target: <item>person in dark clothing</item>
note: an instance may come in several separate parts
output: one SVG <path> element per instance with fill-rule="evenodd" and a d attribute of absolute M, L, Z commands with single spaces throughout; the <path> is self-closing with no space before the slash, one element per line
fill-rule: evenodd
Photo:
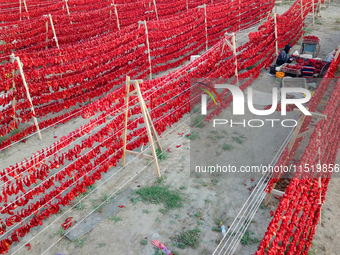
<path fill-rule="evenodd" d="M 291 46 L 289 45 L 285 45 L 285 46 L 284 50 L 281 51 L 278 57 L 276 62 L 277 66 L 279 66 L 285 63 L 290 63 L 294 60 L 293 59 L 289 53 L 291 48 Z"/>

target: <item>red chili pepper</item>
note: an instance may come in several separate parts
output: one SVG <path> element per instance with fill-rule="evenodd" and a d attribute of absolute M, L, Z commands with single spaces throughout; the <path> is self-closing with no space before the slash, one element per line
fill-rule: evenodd
<path fill-rule="evenodd" d="M 65 223 L 71 222 L 70 221 L 74 218 L 72 217 L 68 217 L 67 219 L 66 217 Z"/>
<path fill-rule="evenodd" d="M 64 229 L 65 230 L 69 228 L 73 225 L 73 222 L 68 223 L 70 224 L 64 224 L 62 225 Z"/>
<path fill-rule="evenodd" d="M 178 135 L 183 135 L 185 133 L 178 133 Z"/>
<path fill-rule="evenodd" d="M 57 136 L 54 136 L 54 138 L 57 138 Z"/>
<path fill-rule="evenodd" d="M 24 245 L 28 247 L 28 250 L 32 249 L 31 248 L 31 246 L 29 242 L 28 244 Z"/>
<path fill-rule="evenodd" d="M 251 180 L 253 183 L 254 179 L 254 178 L 252 178 Z"/>
<path fill-rule="evenodd" d="M 272 211 L 270 211 L 271 218 L 272 217 L 274 216 L 274 212 Z"/>
<path fill-rule="evenodd" d="M 170 152 L 171 152 L 169 148 L 167 149 L 169 153 Z"/>
<path fill-rule="evenodd" d="M 178 148 L 179 148 L 183 145 L 179 145 L 177 146 L 175 147 Z"/>
<path fill-rule="evenodd" d="M 123 208 L 126 206 L 122 205 L 120 206 L 117 207 Z"/>

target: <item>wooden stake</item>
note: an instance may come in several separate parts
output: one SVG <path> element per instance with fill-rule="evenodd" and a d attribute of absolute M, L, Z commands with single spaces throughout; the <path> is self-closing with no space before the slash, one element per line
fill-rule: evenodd
<path fill-rule="evenodd" d="M 48 49 L 48 21 L 46 21 L 46 47 L 44 48 Z"/>
<path fill-rule="evenodd" d="M 26 2 L 26 0 L 23 0 L 26 12 L 28 13 Z M 29 20 L 29 15 L 28 18 Z"/>
<path fill-rule="evenodd" d="M 27 97 L 31 105 L 31 110 L 34 116 L 33 117 L 38 134 L 40 140 L 42 140 L 42 138 L 38 122 L 36 117 L 35 116 L 34 105 L 33 107 L 32 101 L 30 95 L 29 89 L 22 69 L 23 65 L 21 62 L 19 57 L 15 57 L 14 52 L 10 57 L 10 58 L 16 60 L 18 64 L 19 68 L 19 70 L 21 77 L 23 81 L 23 84 L 26 90 Z"/>
<path fill-rule="evenodd" d="M 313 28 L 315 28 L 315 8 L 314 4 L 315 6 L 314 0 L 312 0 L 312 6 L 313 20 Z"/>
<path fill-rule="evenodd" d="M 114 4 L 116 18 L 117 20 L 117 25 L 119 31 L 120 29 L 120 24 L 118 14 L 117 7 L 118 6 Z"/>
<path fill-rule="evenodd" d="M 320 208 L 320 214 L 321 216 L 322 204 L 321 188 L 321 177 L 320 175 L 318 182 L 318 186 L 320 191 L 319 198 L 319 204 L 321 205 Z M 319 146 L 318 151 L 319 160 L 318 163 L 321 168 L 321 150 Z M 318 133 L 320 139 L 321 134 L 320 130 Z M 320 219 L 320 223 L 321 225 L 321 221 Z"/>
<path fill-rule="evenodd" d="M 321 17 L 320 11 L 321 9 L 321 0 L 318 0 L 317 8 L 316 13 L 317 11 L 317 17 Z"/>
<path fill-rule="evenodd" d="M 153 0 L 153 3 L 155 7 L 155 11 L 157 20 L 159 20 L 158 15 L 156 3 L 156 0 Z"/>
<path fill-rule="evenodd" d="M 140 24 L 144 24 L 145 26 L 145 31 L 147 38 L 146 36 L 146 40 L 148 55 L 149 64 L 150 66 L 149 65 L 150 72 L 150 81 L 152 78 L 152 71 L 151 56 L 150 54 L 149 39 L 147 26 L 147 22 L 145 21 L 141 21 L 137 22 Z"/>
<path fill-rule="evenodd" d="M 146 128 L 149 139 L 150 144 L 151 146 L 151 150 L 154 160 L 158 177 L 159 179 L 161 176 L 160 171 L 158 163 L 158 160 L 154 145 L 151 131 L 149 123 L 149 121 L 146 114 L 146 110 L 143 103 L 144 102 L 140 89 L 138 81 L 135 81 L 135 85 L 137 92 L 138 97 L 140 102 L 141 102 L 141 107 Z M 143 104 L 143 108 L 142 106 Z"/>
<path fill-rule="evenodd" d="M 335 56 L 335 60 L 337 60 L 339 56 L 340 50 L 340 45 L 338 45 L 337 51 Z"/>
<path fill-rule="evenodd" d="M 21 0 L 19 0 L 19 7 L 20 5 L 19 9 L 20 17 L 20 22 L 21 20 L 21 14 L 22 10 L 20 9 L 22 9 L 21 4 Z"/>
<path fill-rule="evenodd" d="M 139 80 L 133 80 L 131 81 L 129 76 L 127 76 L 126 81 L 126 104 L 125 119 L 123 137 L 123 158 L 122 165 L 125 166 L 126 162 L 126 153 L 136 156 L 145 157 L 149 159 L 154 159 L 157 173 L 158 177 L 161 177 L 160 171 L 159 169 L 158 160 L 154 145 L 153 138 L 154 137 L 156 141 L 156 145 L 161 152 L 162 150 L 156 130 L 153 124 L 140 90 Z M 127 134 L 128 111 L 129 107 L 129 96 L 133 95 L 137 93 L 141 109 L 149 140 L 151 146 L 152 156 L 146 155 L 142 153 L 141 154 L 133 151 L 126 150 Z M 134 82 L 135 90 L 130 92 L 130 82 Z"/>
<path fill-rule="evenodd" d="M 239 0 L 239 29 L 240 31 L 240 27 L 241 21 L 240 22 L 241 16 L 241 0 Z"/>
<path fill-rule="evenodd" d="M 68 0 L 65 0 L 65 3 L 67 11 L 69 18 L 70 18 L 70 14 L 68 4 L 67 5 Z M 70 20 L 70 24 L 72 24 L 72 21 Z"/>
<path fill-rule="evenodd" d="M 55 29 L 54 28 L 53 21 L 50 13 L 49 15 L 50 21 L 52 30 L 54 35 L 54 37 L 56 44 L 57 48 L 60 49 L 59 47 L 58 40 L 56 36 Z"/>
<path fill-rule="evenodd" d="M 123 151 L 122 166 L 125 166 L 126 158 L 126 150 L 127 132 L 127 125 L 128 117 L 129 101 L 130 83 L 130 78 L 128 75 L 126 78 L 126 92 L 127 94 L 125 104 L 126 102 L 125 120 L 123 136 L 123 145 L 124 143 Z"/>
<path fill-rule="evenodd" d="M 207 24 L 207 17 L 206 4 L 202 4 L 204 5 L 198 6 L 199 10 L 200 8 L 204 8 L 205 20 L 205 24 L 206 40 L 206 50 L 208 50 L 208 39 Z"/>
<path fill-rule="evenodd" d="M 278 40 L 277 25 L 277 14 L 275 11 L 274 15 L 275 29 L 275 37 L 276 43 L 275 41 L 276 53 L 276 58 L 277 58 L 279 53 L 278 52 Z"/>
<path fill-rule="evenodd" d="M 238 72 L 237 59 L 236 44 L 235 33 L 232 33 L 232 38 L 233 48 L 233 52 L 235 59 L 235 75 L 237 79 L 237 86 L 239 86 Z"/>
<path fill-rule="evenodd" d="M 272 195 L 272 193 L 268 193 L 270 194 L 267 194 L 267 196 L 265 200 L 264 205 L 265 206 L 267 207 L 269 202 Z M 277 183 L 274 183 L 273 186 L 272 190 L 273 189 L 276 187 Z"/>
<path fill-rule="evenodd" d="M 205 25 L 206 39 L 206 50 L 208 50 L 208 38 L 207 23 L 207 15 L 206 4 L 204 4 L 205 14 Z"/>
<path fill-rule="evenodd" d="M 13 117 L 15 120 L 16 116 L 16 112 L 15 107 L 16 103 L 16 99 L 15 95 L 12 102 L 13 112 Z M 12 71 L 13 82 L 13 86 L 12 84 L 13 91 L 16 91 L 16 88 L 14 79 L 16 70 L 14 68 Z M 12 58 L 11 61 L 11 63 L 14 63 L 15 59 Z"/>

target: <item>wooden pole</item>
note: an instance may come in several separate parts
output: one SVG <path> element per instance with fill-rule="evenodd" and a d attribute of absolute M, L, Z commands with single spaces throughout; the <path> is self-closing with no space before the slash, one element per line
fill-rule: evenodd
<path fill-rule="evenodd" d="M 208 50 L 208 39 L 207 24 L 207 17 L 206 4 L 202 4 L 204 5 L 198 6 L 199 9 L 204 8 L 205 20 L 205 24 L 206 40 L 206 50 Z"/>
<path fill-rule="evenodd" d="M 159 179 L 161 176 L 159 168 L 157 154 L 155 150 L 154 144 L 153 137 L 155 138 L 157 147 L 161 151 L 163 151 L 161 146 L 159 140 L 156 130 L 153 124 L 144 100 L 141 93 L 139 83 L 143 80 L 133 80 L 131 81 L 129 76 L 126 77 L 126 99 L 125 103 L 126 103 L 125 117 L 123 137 L 123 150 L 122 165 L 125 166 L 126 162 L 126 154 L 130 154 L 136 156 L 144 157 L 150 159 L 154 159 L 157 173 Z M 129 96 L 137 94 L 139 101 L 142 113 L 148 136 L 150 145 L 151 145 L 152 157 L 143 153 L 139 153 L 134 151 L 126 150 L 127 136 L 128 111 L 129 107 Z M 134 81 L 135 89 L 136 90 L 130 91 L 130 83 Z M 143 145 L 142 148 L 143 151 Z"/>
<path fill-rule="evenodd" d="M 48 21 L 46 21 L 46 47 L 44 48 L 48 49 Z"/>
<path fill-rule="evenodd" d="M 69 18 L 70 18 L 70 14 L 68 4 L 67 5 L 68 0 L 65 0 L 65 4 L 66 8 Z M 72 24 L 71 18 L 70 20 L 70 24 Z"/>
<path fill-rule="evenodd" d="M 339 56 L 340 50 L 340 45 L 338 45 L 337 51 L 335 56 L 335 60 L 337 60 Z"/>
<path fill-rule="evenodd" d="M 312 0 L 312 6 L 313 20 L 313 28 L 315 28 L 315 8 L 314 4 L 315 6 L 314 0 Z"/>
<path fill-rule="evenodd" d="M 38 134 L 40 140 L 42 140 L 42 138 L 38 122 L 36 117 L 35 116 L 35 112 L 30 95 L 29 89 L 22 69 L 23 65 L 21 62 L 19 57 L 15 57 L 15 56 L 12 52 L 11 59 L 12 59 L 16 60 L 18 64 L 20 74 L 23 81 L 23 84 L 26 90 L 26 94 L 29 101 L 31 105 L 31 110 L 33 114 L 33 117 Z"/>
<path fill-rule="evenodd" d="M 151 131 L 149 123 L 149 121 L 146 116 L 147 116 L 145 107 L 143 107 L 143 101 L 144 101 L 141 93 L 138 81 L 135 81 L 135 85 L 137 92 L 138 97 L 141 104 L 141 107 L 144 119 L 147 132 L 149 139 L 149 140 L 151 146 L 151 150 L 154 160 L 158 177 L 159 179 L 161 176 L 160 171 L 158 163 L 157 155 L 155 150 L 155 146 L 154 145 Z"/>
<path fill-rule="evenodd" d="M 204 4 L 205 14 L 205 25 L 206 39 L 206 50 L 208 50 L 208 38 L 207 23 L 207 15 L 206 4 Z"/>
<path fill-rule="evenodd" d="M 127 96 L 126 94 L 126 99 L 125 104 L 126 102 L 125 120 L 124 128 L 123 139 L 123 146 L 124 144 L 123 151 L 122 166 L 125 166 L 126 160 L 126 150 L 127 132 L 127 126 L 128 116 L 129 102 L 130 84 L 130 78 L 128 75 L 126 78 L 126 90 Z"/>
<path fill-rule="evenodd" d="M 13 111 L 13 117 L 15 120 L 16 116 L 16 112 L 15 108 L 16 102 L 16 98 L 14 95 L 12 103 Z M 16 70 L 14 69 L 12 70 L 13 86 L 12 84 L 13 91 L 16 91 L 16 88 L 14 79 Z M 11 61 L 11 63 L 14 63 L 15 59 L 12 58 Z"/>
<path fill-rule="evenodd" d="M 322 16 L 320 15 L 321 5 L 321 0 L 318 0 L 316 12 L 317 12 L 317 17 L 318 17 Z"/>
<path fill-rule="evenodd" d="M 23 0 L 26 12 L 28 13 L 26 2 L 26 0 Z M 28 18 L 29 20 L 29 15 Z"/>
<path fill-rule="evenodd" d="M 113 5 L 115 9 L 115 13 L 116 17 L 118 30 L 120 30 L 120 24 L 118 14 L 117 7 L 116 3 L 115 5 L 113 0 L 113 4 L 110 5 Z M 111 17 L 111 10 L 110 12 L 110 19 Z"/>
<path fill-rule="evenodd" d="M 155 9 L 156 16 L 157 20 L 159 20 L 158 15 L 156 3 L 156 0 L 153 0 L 153 2 Z"/>
<path fill-rule="evenodd" d="M 272 194 L 270 193 L 268 194 L 267 195 L 264 203 L 265 204 L 263 205 L 267 207 L 268 205 Z M 278 183 L 274 183 L 272 189 L 276 189 L 275 188 L 277 184 Z"/>
<path fill-rule="evenodd" d="M 238 14 L 239 18 L 239 30 L 240 30 L 241 16 L 241 0 L 239 0 L 239 16 Z"/>
<path fill-rule="evenodd" d="M 19 7 L 20 19 L 21 22 L 21 14 L 22 10 L 20 9 L 22 9 L 21 5 L 22 7 L 21 0 L 19 0 Z"/>
<path fill-rule="evenodd" d="M 188 0 L 186 0 L 186 4 L 187 12 L 189 8 L 188 7 Z"/>
<path fill-rule="evenodd" d="M 320 175 L 318 182 L 318 186 L 320 191 L 319 198 L 319 204 L 322 205 L 321 187 L 321 177 Z M 319 161 L 318 161 L 320 168 L 321 166 L 321 150 L 319 146 L 318 151 Z M 321 134 L 320 130 L 318 133 L 319 135 L 319 139 L 321 135 Z M 320 216 L 321 214 L 321 209 L 322 211 L 321 207 L 323 206 L 320 206 Z M 321 224 L 321 219 L 320 222 Z"/>
<path fill-rule="evenodd" d="M 144 24 L 145 26 L 145 32 L 147 37 L 146 38 L 147 49 L 148 53 L 148 57 L 150 73 L 150 81 L 152 78 L 152 71 L 151 56 L 150 54 L 149 39 L 147 26 L 147 22 L 145 21 L 139 21 L 140 24 Z"/>
<path fill-rule="evenodd" d="M 143 101 L 141 103 L 143 106 L 145 110 L 146 116 L 150 126 L 152 134 L 156 141 L 156 144 L 159 150 L 162 151 L 163 151 L 161 145 L 159 141 L 158 135 L 152 121 L 151 116 L 150 116 L 145 103 L 144 98 Z"/>
<path fill-rule="evenodd" d="M 277 14 L 275 11 L 274 15 L 275 29 L 275 40 L 276 54 L 276 58 L 277 58 L 279 53 L 278 52 L 278 40 L 277 25 Z"/>
<path fill-rule="evenodd" d="M 233 52 L 235 59 L 235 75 L 237 79 L 237 86 L 239 86 L 238 71 L 237 63 L 237 59 L 236 44 L 235 33 L 232 33 L 232 38 L 233 48 Z"/>
<path fill-rule="evenodd" d="M 50 13 L 49 15 L 50 21 L 52 30 L 54 35 L 54 37 L 56 44 L 57 48 L 60 49 L 59 47 L 58 40 L 56 36 L 55 29 L 54 28 L 53 21 Z"/>

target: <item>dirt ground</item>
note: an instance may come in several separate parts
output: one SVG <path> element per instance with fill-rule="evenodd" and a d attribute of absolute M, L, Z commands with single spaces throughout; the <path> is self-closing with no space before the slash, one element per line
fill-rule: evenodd
<path fill-rule="evenodd" d="M 217 137 L 211 131 L 211 123 L 205 123 L 204 128 L 192 128 L 187 114 L 182 120 L 164 133 L 160 141 L 163 148 L 171 150 L 166 152 L 167 158 L 159 162 L 163 178 L 162 185 L 171 185 L 172 189 L 180 192 L 184 200 L 182 208 L 169 210 L 163 214 L 160 210 L 165 208 L 163 204 L 157 205 L 138 201 L 136 196 L 117 213 L 74 242 L 62 236 L 61 225 L 68 216 L 79 222 L 93 211 L 93 204 L 104 199 L 118 191 L 123 191 L 129 188 L 135 191 L 141 188 L 157 184 L 155 167 L 148 160 L 127 156 L 128 165 L 123 169 L 120 163 L 116 168 L 111 168 L 96 185 L 98 189 L 82 201 L 82 205 L 75 208 L 64 207 L 61 213 L 46 220 L 43 225 L 36 228 L 19 243 L 11 248 L 10 253 L 23 255 L 38 254 L 85 254 L 102 254 L 125 255 L 134 254 L 151 255 L 157 253 L 150 240 L 157 239 L 179 254 L 212 254 L 222 236 L 221 232 L 213 231 L 212 228 L 217 226 L 216 221 L 220 221 L 227 227 L 232 223 L 260 176 L 256 175 L 244 174 L 231 178 L 213 175 L 210 179 L 200 175 L 190 176 L 190 155 L 193 141 L 185 137 L 185 133 L 198 134 L 200 141 L 209 147 L 219 149 L 210 152 L 207 157 L 216 157 L 232 164 L 254 165 L 269 164 L 291 129 L 279 127 L 274 131 L 268 127 L 254 131 L 249 128 L 230 128 L 218 131 L 221 136 Z M 340 179 L 331 179 L 322 216 L 324 227 L 320 225 L 316 233 L 311 254 L 339 254 L 337 238 L 340 227 L 338 222 L 340 199 L 336 190 Z M 62 136 L 88 122 L 80 117 L 75 120 L 43 132 L 43 140 L 39 141 L 37 137 L 30 137 L 25 143 L 20 143 L 0 154 L 1 169 L 20 161 L 37 151 L 50 145 Z M 315 35 L 322 39 L 320 56 L 323 60 L 340 42 L 340 2 L 332 2 L 331 6 L 321 12 L 322 18 L 317 21 L 315 30 L 310 27 L 306 29 L 307 33 Z M 258 210 L 249 229 L 255 233 L 250 236 L 258 239 L 262 238 L 271 219 L 269 211 L 277 209 L 278 200 L 272 198 L 270 205 L 266 208 Z M 180 249 L 171 238 L 196 227 L 201 230 L 197 248 Z M 273 78 L 267 75 L 268 71 L 263 71 L 260 77 L 252 86 L 254 90 L 270 93 L 273 86 L 278 87 Z M 258 243 L 249 246 L 240 244 L 236 254 L 252 254 L 256 251 Z M 223 119 L 230 118 L 232 108 L 228 108 L 219 116 Z M 282 13 L 288 9 L 288 5 L 278 6 L 278 12 Z M 223 151 L 223 144 L 231 145 L 233 149 L 229 151 Z M 26 246 L 22 247 L 28 241 L 32 247 L 29 252 Z M 289 113 L 288 118 L 297 119 L 296 114 Z M 272 118 L 282 118 L 277 111 Z M 233 137 L 241 137 L 242 142 L 238 143 Z M 292 52 L 299 49 L 301 45 L 295 45 Z M 141 244 L 141 240 L 145 240 L 147 244 Z M 250 114 L 246 113 L 245 118 L 249 118 Z"/>

